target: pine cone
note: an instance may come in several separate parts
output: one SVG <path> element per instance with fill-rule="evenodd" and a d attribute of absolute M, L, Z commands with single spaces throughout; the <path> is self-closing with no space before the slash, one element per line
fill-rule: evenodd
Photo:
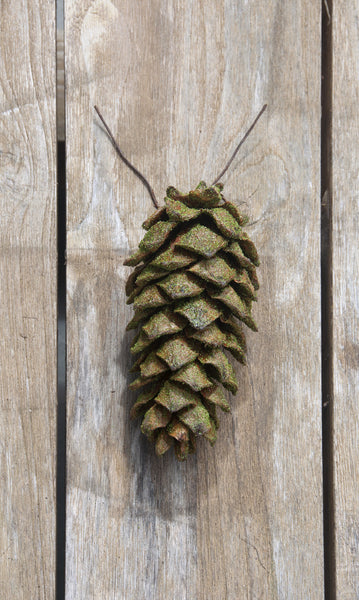
<path fill-rule="evenodd" d="M 259 286 L 255 270 L 259 263 L 256 248 L 242 228 L 247 221 L 234 205 L 224 199 L 222 193 L 223 185 L 219 183 L 209 188 L 201 181 L 195 190 L 184 195 L 172 187 L 168 188 L 164 206 L 155 212 L 143 225 L 147 232 L 139 245 L 139 250 L 123 263 L 135 267 L 126 284 L 127 304 L 134 304 L 135 314 L 126 329 L 139 329 L 130 350 L 139 355 L 132 369 L 141 373 L 129 388 L 136 389 L 146 386 L 131 409 L 131 417 L 143 417 L 141 430 L 155 445 L 156 454 L 162 455 L 174 444 L 175 456 L 182 461 L 195 450 L 195 437 L 204 436 L 213 446 L 219 424 L 216 412 L 217 406 L 228 413 L 230 407 L 224 393 L 223 387 L 235 394 L 238 386 L 234 370 L 226 355 L 227 350 L 241 363 L 245 364 L 246 344 L 240 321 L 255 331 L 257 327 L 251 315 L 251 306 Z"/>

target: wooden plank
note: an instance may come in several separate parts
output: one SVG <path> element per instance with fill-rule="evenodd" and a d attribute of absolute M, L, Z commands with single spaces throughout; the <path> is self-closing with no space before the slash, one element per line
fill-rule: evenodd
<path fill-rule="evenodd" d="M 357 172 L 359 157 L 359 121 L 358 117 L 359 77 L 357 68 L 359 53 L 359 8 L 356 2 L 335 1 L 332 18 L 333 34 L 333 199 L 332 215 L 333 225 L 333 362 L 334 472 L 335 540 L 336 579 L 337 597 L 343 600 L 359 599 L 359 508 L 358 497 L 359 475 L 359 427 L 358 404 L 359 374 L 359 322 L 358 271 L 359 267 L 358 248 L 358 210 L 359 188 Z"/>
<path fill-rule="evenodd" d="M 52 600 L 55 596 L 55 530 L 56 420 L 56 122 L 55 105 L 56 93 L 55 10 L 53 1 L 4 0 L 0 8 L 1 33 L 0 38 L 0 215 L 0 320 L 1 324 L 0 345 L 0 478 L 0 598 Z"/>
<path fill-rule="evenodd" d="M 278 3 L 266 0 L 210 3 L 88 0 L 68 0 L 65 17 L 68 188 L 68 394 L 67 598 L 176 598 L 180 599 L 323 598 L 321 467 L 320 308 L 320 3 L 311 1 Z M 247 202 L 253 225 L 249 228 L 262 257 L 260 300 L 255 311 L 261 333 L 248 335 L 249 367 L 240 369 L 241 391 L 233 402 L 233 415 L 221 417 L 220 437 L 214 450 L 200 442 L 197 456 L 179 465 L 170 454 L 159 460 L 128 415 L 134 396 L 127 391 L 130 336 L 123 331 L 131 312 L 125 304 L 124 284 L 129 272 L 121 263 L 142 237 L 141 223 L 153 208 L 140 182 L 119 162 L 92 109 L 98 103 L 127 157 L 150 178 L 159 199 L 169 183 L 187 191 L 202 178 L 211 180 L 222 167 L 239 138 L 266 100 L 270 106 L 225 179 L 227 198 Z"/>

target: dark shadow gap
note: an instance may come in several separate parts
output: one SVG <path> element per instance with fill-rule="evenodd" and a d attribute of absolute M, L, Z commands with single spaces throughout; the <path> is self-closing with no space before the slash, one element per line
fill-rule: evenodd
<path fill-rule="evenodd" d="M 64 139 L 64 99 L 63 61 L 64 0 L 56 0 L 56 25 L 57 29 L 56 46 L 57 83 L 56 98 L 57 138 L 57 227 L 58 275 L 57 298 L 58 310 L 57 383 L 57 455 L 56 488 L 56 569 L 55 592 L 56 600 L 65 600 L 65 569 L 66 515 L 66 267 L 65 263 L 66 249 L 66 151 L 65 142 L 60 140 Z"/>
<path fill-rule="evenodd" d="M 333 86 L 332 63 L 332 20 L 333 0 L 323 0 L 322 5 L 322 86 L 321 90 L 322 112 L 321 135 L 321 196 L 322 200 L 321 215 L 321 283 L 322 359 L 322 441 L 323 463 L 323 508 L 325 600 L 336 600 L 335 550 L 334 501 L 334 459 L 333 436 L 333 309 L 332 286 L 332 96 Z"/>
<path fill-rule="evenodd" d="M 56 512 L 56 600 L 64 600 L 65 596 L 65 538 L 66 516 L 66 267 L 65 263 L 66 241 L 66 173 L 65 142 L 58 142 L 57 147 L 58 199 L 57 206 L 58 210 L 57 235 L 58 257 L 58 290 L 57 294 L 58 310 L 58 337 L 57 360 L 58 403 L 57 410 L 57 463 Z"/>

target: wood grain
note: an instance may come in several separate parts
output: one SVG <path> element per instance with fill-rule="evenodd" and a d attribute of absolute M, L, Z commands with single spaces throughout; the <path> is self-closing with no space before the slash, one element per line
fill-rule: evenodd
<path fill-rule="evenodd" d="M 335 3 L 333 15 L 333 204 L 332 212 L 333 228 L 333 367 L 334 393 L 333 403 L 334 425 L 334 477 L 336 581 L 337 597 L 343 600 L 359 599 L 359 504 L 358 500 L 359 472 L 359 427 L 358 404 L 359 374 L 359 326 L 358 273 L 359 268 L 358 247 L 359 218 L 358 213 L 359 187 L 358 179 L 359 143 L 359 121 L 358 117 L 359 81 L 357 66 L 359 51 L 359 7 L 355 1 L 340 1 Z"/>
<path fill-rule="evenodd" d="M 54 3 L 49 0 L 40 3 L 22 0 L 4 0 L 0 6 L 0 204 L 0 320 L 1 324 L 0 345 L 0 558 L 0 598 L 52 600 L 55 596 L 55 521 L 56 383 L 56 126 L 55 103 L 56 94 L 55 15 Z"/>
<path fill-rule="evenodd" d="M 235 1 L 211 2 L 68 0 L 65 13 L 68 197 L 68 378 L 67 598 L 212 600 L 323 598 L 320 341 L 320 2 Z M 169 183 L 188 191 L 202 178 L 212 180 L 223 166 L 233 148 L 264 102 L 270 106 L 223 181 L 228 199 L 247 203 L 252 222 L 249 231 L 261 252 L 261 291 L 255 313 L 260 333 L 248 335 L 249 366 L 240 370 L 241 386 L 230 416 L 222 416 L 220 437 L 214 450 L 200 442 L 198 455 L 181 465 L 170 455 L 159 460 L 128 415 L 134 396 L 127 391 L 130 336 L 123 331 L 132 311 L 125 305 L 124 284 L 130 270 L 121 263 L 142 237 L 140 224 L 152 211 L 150 199 L 139 181 L 119 162 L 92 108 L 98 104 L 127 157 L 149 177 L 159 199 Z"/>
<path fill-rule="evenodd" d="M 64 98 L 65 90 L 64 92 L 65 78 L 64 53 L 64 33 L 63 29 L 57 29 L 57 51 L 56 55 L 57 59 L 56 75 L 57 79 L 56 86 L 56 109 L 57 131 L 57 139 L 60 143 L 65 141 L 65 107 Z"/>

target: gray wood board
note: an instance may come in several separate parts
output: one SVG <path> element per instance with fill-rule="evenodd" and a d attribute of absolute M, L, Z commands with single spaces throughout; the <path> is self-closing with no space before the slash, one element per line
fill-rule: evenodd
<path fill-rule="evenodd" d="M 359 325 L 358 272 L 359 268 L 358 245 L 359 220 L 358 213 L 359 187 L 358 183 L 359 137 L 358 105 L 359 93 L 359 80 L 357 68 L 359 49 L 359 8 L 356 2 L 335 2 L 332 18 L 333 28 L 333 206 L 332 214 L 333 226 L 333 327 L 334 432 L 334 480 L 336 577 L 337 597 L 343 600 L 359 599 L 359 428 L 358 405 L 359 373 Z"/>
<path fill-rule="evenodd" d="M 319 2 L 155 2 L 68 1 L 65 14 L 68 210 L 68 385 L 67 598 L 159 599 L 323 598 L 320 337 L 320 162 L 321 6 Z M 132 310 L 125 305 L 124 284 L 130 270 L 121 264 L 142 237 L 141 222 L 154 210 L 143 186 L 118 159 L 92 108 L 98 104 L 127 157 L 149 177 L 159 199 L 169 183 L 187 191 L 203 179 L 212 181 L 265 101 L 270 106 L 224 179 L 227 199 L 245 203 L 252 222 L 248 230 L 261 254 L 259 302 L 254 311 L 260 333 L 248 335 L 248 368 L 240 368 L 240 392 L 232 402 L 233 414 L 222 416 L 218 442 L 213 449 L 201 441 L 196 456 L 179 465 L 171 454 L 160 460 L 128 416 L 134 396 L 128 392 L 131 336 L 124 331 Z"/>
<path fill-rule="evenodd" d="M 40 3 L 22 0 L 3 0 L 0 9 L 0 213 L 0 323 L 0 478 L 0 598 L 51 600 L 55 597 L 56 391 L 56 109 L 56 35 L 54 3 L 47 0 Z"/>

